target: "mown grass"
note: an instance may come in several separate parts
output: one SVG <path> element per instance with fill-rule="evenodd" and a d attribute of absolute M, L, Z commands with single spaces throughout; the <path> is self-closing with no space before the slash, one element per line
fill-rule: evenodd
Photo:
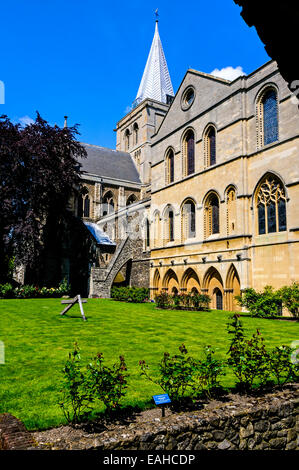
<path fill-rule="evenodd" d="M 83 322 L 77 304 L 64 316 L 58 315 L 63 307 L 58 299 L 32 299 L 28 300 L 0 300 L 0 340 L 5 344 L 5 364 L 0 365 L 0 413 L 9 412 L 23 420 L 28 429 L 44 429 L 66 423 L 58 404 L 63 365 L 73 347 L 74 341 L 79 344 L 83 361 L 87 362 L 98 352 L 103 352 L 108 364 L 117 360 L 120 354 L 124 355 L 130 375 L 128 392 L 123 404 L 143 408 L 151 406 L 153 393 L 161 393 L 161 389 L 141 377 L 138 363 L 142 358 L 151 365 L 154 372 L 164 352 L 176 353 L 180 345 L 183 341 L 191 355 L 198 357 L 202 356 L 203 345 L 212 344 L 219 358 L 226 359 L 230 339 L 225 327 L 232 313 L 220 311 L 203 312 L 159 310 L 152 304 L 129 304 L 109 300 L 89 299 L 83 307 L 88 320 Z M 299 338 L 299 323 L 292 322 L 244 317 L 242 321 L 247 334 L 251 335 L 258 328 L 265 338 L 266 346 L 271 347 L 290 343 Z M 230 369 L 222 380 L 224 386 L 234 386 L 235 381 Z"/>

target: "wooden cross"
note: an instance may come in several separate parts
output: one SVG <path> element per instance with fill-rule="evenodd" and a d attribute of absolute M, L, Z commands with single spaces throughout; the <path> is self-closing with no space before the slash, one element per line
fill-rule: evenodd
<path fill-rule="evenodd" d="M 82 303 L 87 303 L 87 300 L 82 300 L 80 295 L 77 295 L 75 298 L 67 300 L 63 300 L 62 299 L 61 304 L 68 304 L 60 314 L 61 315 L 63 315 L 77 303 L 79 304 L 81 314 L 84 321 L 86 321 L 86 318 L 84 314 L 83 307 Z"/>

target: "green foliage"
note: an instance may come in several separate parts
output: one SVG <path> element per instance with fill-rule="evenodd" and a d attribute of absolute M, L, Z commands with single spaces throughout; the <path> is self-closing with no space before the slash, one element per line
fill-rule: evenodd
<path fill-rule="evenodd" d="M 269 367 L 270 373 L 274 375 L 279 385 L 292 381 L 298 381 L 298 364 L 293 364 L 291 360 L 291 355 L 293 350 L 290 346 L 282 345 L 271 350 L 269 354 Z"/>
<path fill-rule="evenodd" d="M 252 389 L 255 380 L 259 380 L 260 383 L 264 384 L 267 380 L 269 376 L 268 357 L 265 347 L 263 338 L 258 329 L 249 340 L 245 338 L 243 327 L 238 315 L 236 314 L 232 316 L 232 322 L 227 324 L 228 333 L 232 335 L 231 343 L 228 353 L 228 364 L 232 369 L 238 381 L 238 385 L 242 391 L 248 391 Z"/>
<path fill-rule="evenodd" d="M 9 283 L 5 283 L 7 284 L 0 284 L 0 297 L 3 298 L 13 298 L 14 296 L 14 290 L 13 286 Z"/>
<path fill-rule="evenodd" d="M 40 288 L 36 286 L 30 285 L 24 285 L 19 287 L 13 288 L 11 284 L 4 284 L 0 285 L 0 297 L 3 298 L 27 299 L 32 298 L 56 298 L 61 297 L 64 295 L 68 295 L 70 291 L 70 286 L 65 278 L 60 284 L 59 287 L 53 288 L 55 287 L 50 288 L 44 287 Z"/>
<path fill-rule="evenodd" d="M 159 365 L 159 374 L 158 378 L 151 377 L 148 372 L 149 367 L 144 360 L 140 361 L 139 365 L 141 369 L 141 375 L 161 387 L 171 398 L 174 405 L 184 397 L 187 391 L 192 398 L 196 397 L 203 392 L 210 397 L 213 390 L 220 386 L 219 379 L 220 375 L 224 375 L 224 362 L 214 358 L 214 351 L 210 346 L 206 346 L 204 350 L 205 356 L 204 360 L 198 360 L 188 355 L 188 351 L 183 343 L 179 348 L 180 353 L 173 356 L 166 352 L 163 357 Z"/>
<path fill-rule="evenodd" d="M 183 343 L 179 348 L 180 354 L 177 354 L 171 357 L 169 353 L 165 352 L 163 357 L 159 365 L 159 377 L 155 379 L 150 376 L 148 372 L 149 367 L 144 360 L 138 362 L 141 369 L 141 375 L 145 377 L 149 380 L 158 385 L 168 394 L 173 402 L 176 402 L 184 396 L 186 392 L 186 390 L 194 385 L 194 376 L 198 366 L 198 362 L 192 357 L 187 355 L 188 351 Z"/>
<path fill-rule="evenodd" d="M 169 295 L 165 292 L 161 292 L 161 293 L 155 296 L 155 301 L 157 308 L 161 308 L 162 309 L 170 307 L 171 303 L 171 299 Z M 179 302 L 178 296 L 175 296 L 176 300 L 177 298 L 176 302 Z"/>
<path fill-rule="evenodd" d="M 92 394 L 90 392 L 90 387 L 87 386 L 87 379 L 82 370 L 82 366 L 79 346 L 75 343 L 73 352 L 69 354 L 69 358 L 66 362 L 63 371 L 64 377 L 62 385 L 62 399 L 59 404 L 68 422 L 74 424 L 80 422 L 90 409 L 90 404 L 93 400 Z"/>
<path fill-rule="evenodd" d="M 240 306 L 247 308 L 252 316 L 261 317 L 273 316 L 277 316 L 281 314 L 282 301 L 280 293 L 277 291 L 275 292 L 271 286 L 265 286 L 264 291 L 262 292 L 256 292 L 253 288 L 249 288 L 244 290 L 242 295 L 236 296 L 236 300 L 237 300 Z"/>
<path fill-rule="evenodd" d="M 210 297 L 205 294 L 201 294 L 197 293 L 193 294 L 189 293 L 185 294 L 178 294 L 170 295 L 165 292 L 161 292 L 160 294 L 156 295 L 155 300 L 157 308 L 169 308 L 178 309 L 182 307 L 189 308 L 193 308 L 197 310 L 206 311 L 209 309 L 209 305 L 211 301 Z"/>
<path fill-rule="evenodd" d="M 126 374 L 127 368 L 123 355 L 119 357 L 119 362 L 114 364 L 110 367 L 104 365 L 104 358 L 102 353 L 98 353 L 94 359 L 93 362 L 88 365 L 89 378 L 88 379 L 89 388 L 93 397 L 103 402 L 106 407 L 108 412 L 119 408 L 121 398 L 125 396 L 127 387 L 127 380 L 128 374 Z"/>
<path fill-rule="evenodd" d="M 280 295 L 282 302 L 283 306 L 287 308 L 291 314 L 298 318 L 299 316 L 299 283 L 297 282 L 293 282 L 291 286 L 283 286 L 278 292 Z"/>
<path fill-rule="evenodd" d="M 209 345 L 204 347 L 205 359 L 198 362 L 198 370 L 196 380 L 201 391 L 204 391 L 208 397 L 211 397 L 212 392 L 220 387 L 219 377 L 225 375 L 224 366 L 224 361 L 219 360 L 214 357 L 215 352 L 213 348 Z"/>
<path fill-rule="evenodd" d="M 147 301 L 149 298 L 149 289 L 147 288 L 131 287 L 113 287 L 111 290 L 111 298 L 118 301 L 123 301 L 127 302 L 140 303 Z"/>

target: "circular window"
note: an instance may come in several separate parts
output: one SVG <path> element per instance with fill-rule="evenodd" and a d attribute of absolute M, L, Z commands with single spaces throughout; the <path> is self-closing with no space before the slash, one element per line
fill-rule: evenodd
<path fill-rule="evenodd" d="M 181 105 L 183 110 L 186 110 L 190 108 L 194 101 L 195 95 L 195 91 L 193 87 L 188 87 L 184 92 L 182 96 Z"/>

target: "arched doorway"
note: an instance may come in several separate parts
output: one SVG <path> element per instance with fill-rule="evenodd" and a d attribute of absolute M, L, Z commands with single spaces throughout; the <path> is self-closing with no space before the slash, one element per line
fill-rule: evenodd
<path fill-rule="evenodd" d="M 213 294 L 213 302 L 217 310 L 223 310 L 223 295 L 220 289 L 218 287 L 214 289 Z"/>
<path fill-rule="evenodd" d="M 174 287 L 175 288 L 179 291 L 179 284 L 177 276 L 175 272 L 171 269 L 169 269 L 166 273 L 163 280 L 163 288 L 169 292 L 167 293 L 172 293 Z"/>
<path fill-rule="evenodd" d="M 216 268 L 210 267 L 207 271 L 204 277 L 203 284 L 203 289 L 206 294 L 211 298 L 211 302 L 210 307 L 213 309 L 217 309 L 222 310 L 224 305 L 223 298 L 224 293 L 222 277 Z M 217 301 L 218 303 L 218 309 L 217 306 Z M 220 296 L 221 293 L 221 298 Z"/>

